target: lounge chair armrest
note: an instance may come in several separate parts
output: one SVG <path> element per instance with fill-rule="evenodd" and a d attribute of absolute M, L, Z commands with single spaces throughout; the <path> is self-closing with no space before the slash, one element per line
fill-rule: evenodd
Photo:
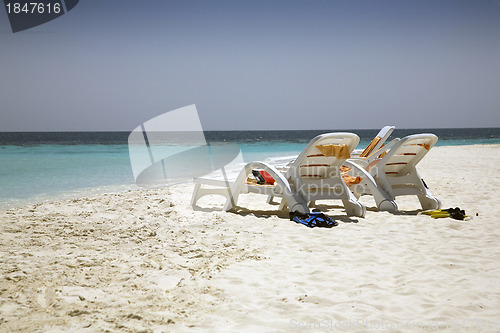
<path fill-rule="evenodd" d="M 352 169 L 353 170 L 355 174 L 361 174 L 361 177 L 365 177 L 368 179 L 373 179 L 373 178 L 366 170 L 364 166 L 366 162 L 363 160 L 349 159 L 345 161 L 343 165 L 348 167 Z"/>
<path fill-rule="evenodd" d="M 368 165 L 368 164 L 364 158 L 357 157 L 353 157 L 353 158 L 348 159 L 342 164 L 345 166 L 351 167 L 349 166 L 353 163 L 355 163 L 357 165 L 355 166 L 361 168 L 366 169 Z M 347 165 L 347 162 L 349 162 L 349 165 Z"/>
<path fill-rule="evenodd" d="M 273 166 L 265 162 L 258 161 L 254 161 L 249 163 L 244 167 L 245 173 L 249 174 L 253 169 L 262 169 L 269 173 L 275 180 L 278 185 L 279 186 L 283 187 L 291 193 L 292 191 L 291 187 L 290 187 L 289 183 L 280 171 Z"/>

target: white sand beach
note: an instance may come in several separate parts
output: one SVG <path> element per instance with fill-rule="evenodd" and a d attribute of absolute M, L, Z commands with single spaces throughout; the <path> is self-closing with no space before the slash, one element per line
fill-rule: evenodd
<path fill-rule="evenodd" d="M 377 212 L 371 197 L 361 197 L 368 208 L 365 218 L 350 218 L 345 215 L 340 201 L 319 201 L 319 208 L 338 221 L 339 225 L 331 229 L 306 227 L 289 221 L 287 213 L 279 212 L 260 195 L 241 195 L 239 212 L 222 212 L 223 197 L 204 197 L 194 211 L 189 205 L 193 184 L 188 184 L 153 190 L 139 190 L 21 207 L 0 212 L 0 332 L 289 332 L 442 331 L 499 332 L 500 326 L 500 145 L 434 147 L 417 167 L 434 195 L 441 199 L 443 208 L 460 207 L 474 218 L 469 221 L 458 221 L 450 218 L 436 219 L 418 214 L 420 207 L 416 197 L 397 197 L 400 213 Z"/>

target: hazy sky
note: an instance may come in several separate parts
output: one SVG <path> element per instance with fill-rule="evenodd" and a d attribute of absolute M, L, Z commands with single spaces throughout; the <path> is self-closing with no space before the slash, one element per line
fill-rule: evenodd
<path fill-rule="evenodd" d="M 121 1 L 81 0 L 75 8 L 61 17 L 41 26 L 14 34 L 10 30 L 5 8 L 0 8 L 0 131 L 131 130 L 145 121 L 170 110 L 196 103 L 204 130 L 271 129 L 350 129 L 377 128 L 389 124 L 402 128 L 453 127 L 500 127 L 500 0 L 439 0 L 419 1 L 383 0 L 231 0 Z"/>

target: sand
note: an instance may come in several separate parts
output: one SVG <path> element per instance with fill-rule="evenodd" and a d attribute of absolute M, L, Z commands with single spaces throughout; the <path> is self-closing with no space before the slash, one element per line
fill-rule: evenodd
<path fill-rule="evenodd" d="M 409 331 L 500 331 L 500 168 L 500 145 L 435 147 L 417 167 L 434 194 L 440 198 L 445 208 L 459 206 L 474 218 L 465 222 L 448 218 L 436 220 L 420 214 L 418 200 L 413 197 L 397 198 L 401 213 L 376 212 L 372 198 L 362 197 L 369 210 L 364 218 L 348 218 L 337 200 L 319 202 L 322 210 L 339 221 L 339 226 L 330 229 L 318 228 L 311 229 L 290 221 L 261 195 L 243 195 L 238 213 L 217 210 L 224 204 L 222 197 L 204 197 L 194 211 L 189 205 L 193 184 L 187 184 L 152 190 L 139 190 L 28 206 L 0 212 L 0 332 L 7 332 L 188 332 L 214 332 Z"/>

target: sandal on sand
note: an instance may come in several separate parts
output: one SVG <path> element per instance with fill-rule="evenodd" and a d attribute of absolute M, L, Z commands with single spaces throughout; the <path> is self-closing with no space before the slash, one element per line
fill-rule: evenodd
<path fill-rule="evenodd" d="M 466 215 L 464 210 L 462 210 L 458 207 L 454 207 L 456 208 L 442 209 L 431 211 L 426 211 L 421 213 L 424 214 L 429 215 L 433 218 L 441 218 L 450 217 L 457 220 L 470 220 L 471 218 L 467 215 Z"/>
<path fill-rule="evenodd" d="M 328 216 L 320 212 L 316 212 L 304 214 L 299 212 L 290 212 L 290 220 L 307 226 L 312 228 L 315 227 L 323 227 L 330 228 L 338 225 L 338 222 L 337 222 Z"/>

